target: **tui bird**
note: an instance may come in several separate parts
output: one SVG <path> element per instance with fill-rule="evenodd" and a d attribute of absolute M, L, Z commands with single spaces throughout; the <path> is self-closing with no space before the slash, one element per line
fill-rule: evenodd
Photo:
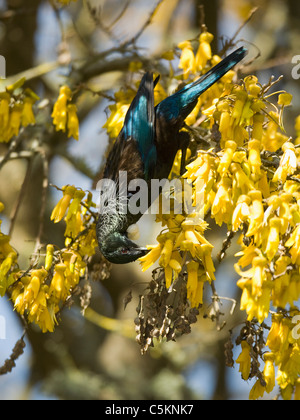
<path fill-rule="evenodd" d="M 190 141 L 187 132 L 180 132 L 186 118 L 192 111 L 197 103 L 198 97 L 228 72 L 232 68 L 245 57 L 247 50 L 242 47 L 235 51 L 197 80 L 188 84 L 183 88 L 165 99 L 154 108 L 154 90 L 159 78 L 153 81 L 153 73 L 147 72 L 142 78 L 138 91 L 127 112 L 123 126 L 108 156 L 103 178 L 114 181 L 119 189 L 125 186 L 119 185 L 119 174 L 122 170 L 127 173 L 127 184 L 133 179 L 143 179 L 149 184 L 152 179 L 163 179 L 168 177 L 176 154 L 179 149 L 185 149 Z M 140 247 L 128 238 L 127 228 L 137 222 L 143 214 L 124 214 L 118 210 L 123 203 L 116 203 L 115 211 L 108 211 L 111 207 L 109 201 L 116 197 L 109 186 L 107 192 L 102 197 L 102 202 L 106 204 L 100 210 L 96 228 L 99 247 L 104 257 L 112 263 L 123 264 L 134 261 L 147 253 L 148 249 Z"/>

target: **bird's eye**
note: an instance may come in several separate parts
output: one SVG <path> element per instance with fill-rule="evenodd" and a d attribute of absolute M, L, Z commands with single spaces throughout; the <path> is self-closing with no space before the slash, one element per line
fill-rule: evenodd
<path fill-rule="evenodd" d="M 128 254 L 129 250 L 125 248 L 123 248 L 121 252 L 123 253 L 121 254 Z"/>

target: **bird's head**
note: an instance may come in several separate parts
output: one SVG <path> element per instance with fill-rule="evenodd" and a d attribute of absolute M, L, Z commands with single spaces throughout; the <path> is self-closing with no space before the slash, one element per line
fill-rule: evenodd
<path fill-rule="evenodd" d="M 126 235 L 118 232 L 114 232 L 109 235 L 99 243 L 99 247 L 102 253 L 106 259 L 112 263 L 117 264 L 124 264 L 132 262 L 145 255 L 150 251 L 146 248 L 140 247 L 129 239 Z"/>

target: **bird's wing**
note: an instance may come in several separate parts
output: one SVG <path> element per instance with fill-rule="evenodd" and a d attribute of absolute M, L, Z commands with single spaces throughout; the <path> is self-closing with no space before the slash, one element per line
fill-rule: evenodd
<path fill-rule="evenodd" d="M 156 163 L 156 159 L 155 132 L 154 91 L 153 73 L 146 72 L 142 79 L 138 91 L 129 108 L 126 115 L 123 127 L 120 134 L 121 139 L 126 142 L 132 140 L 134 141 L 139 152 L 144 166 L 144 172 L 146 180 L 150 178 Z"/>
<path fill-rule="evenodd" d="M 221 78 L 233 67 L 245 57 L 247 50 L 243 47 L 241 47 L 228 56 L 210 70 L 204 75 L 194 82 L 188 84 L 182 89 L 165 99 L 155 107 L 156 118 L 163 119 L 167 122 L 170 122 L 180 126 L 196 105 L 199 96 Z"/>

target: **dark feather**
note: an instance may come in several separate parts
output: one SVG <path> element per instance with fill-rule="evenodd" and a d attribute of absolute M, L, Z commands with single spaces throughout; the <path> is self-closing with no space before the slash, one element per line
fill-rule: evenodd
<path fill-rule="evenodd" d="M 154 125 L 155 121 L 154 102 L 154 89 L 153 74 L 149 72 L 146 72 L 142 79 L 137 93 L 131 104 L 126 116 L 122 130 L 120 134 L 123 141 L 134 140 L 144 165 L 144 169 L 145 179 L 151 179 L 156 162 L 156 150 L 154 138 L 155 138 L 155 129 Z"/>

